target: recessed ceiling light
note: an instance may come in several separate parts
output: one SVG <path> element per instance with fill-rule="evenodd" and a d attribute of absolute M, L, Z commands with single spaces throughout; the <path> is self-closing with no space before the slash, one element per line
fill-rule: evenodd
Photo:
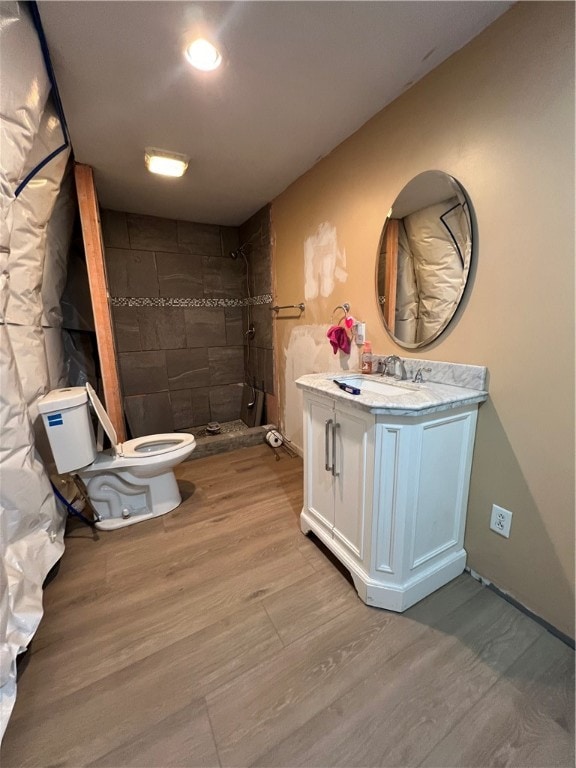
<path fill-rule="evenodd" d="M 145 149 L 145 162 L 149 171 L 153 173 L 174 177 L 181 177 L 185 172 L 188 166 L 189 157 L 181 154 L 150 148 Z"/>
<path fill-rule="evenodd" d="M 222 62 L 222 55 L 214 45 L 204 38 L 198 38 L 186 47 L 186 56 L 191 65 L 202 71 L 211 71 L 218 68 Z"/>

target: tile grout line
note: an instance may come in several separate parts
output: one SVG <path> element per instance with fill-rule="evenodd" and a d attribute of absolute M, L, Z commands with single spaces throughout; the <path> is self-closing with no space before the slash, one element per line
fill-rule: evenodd
<path fill-rule="evenodd" d="M 273 629 L 281 644 L 283 649 L 287 647 L 287 646 L 280 634 L 273 620 L 264 604 L 264 599 L 268 596 L 263 596 L 258 602 L 261 607 L 266 615 Z"/>
<path fill-rule="evenodd" d="M 201 698 L 203 698 L 206 714 L 210 728 L 211 733 L 218 762 L 218 768 L 222 768 L 222 762 L 220 752 L 212 719 L 210 712 L 209 704 L 207 700 L 207 696 L 205 695 Z"/>

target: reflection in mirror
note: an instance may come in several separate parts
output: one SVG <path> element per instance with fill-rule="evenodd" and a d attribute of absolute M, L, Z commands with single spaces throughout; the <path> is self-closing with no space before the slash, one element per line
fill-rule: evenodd
<path fill-rule="evenodd" d="M 464 190 L 454 178 L 440 171 L 427 171 L 417 176 L 405 186 L 394 203 L 385 224 L 380 244 L 377 271 L 378 299 L 387 331 L 398 344 L 406 348 L 422 347 L 437 338 L 448 325 L 456 310 L 464 292 L 471 262 L 473 242 L 470 207 Z"/>

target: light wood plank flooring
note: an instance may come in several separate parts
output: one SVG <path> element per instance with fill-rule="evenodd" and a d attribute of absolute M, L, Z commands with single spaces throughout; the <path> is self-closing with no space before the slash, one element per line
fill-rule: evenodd
<path fill-rule="evenodd" d="M 344 574 L 319 546 L 299 532 L 298 517 L 302 501 L 302 462 L 282 454 L 281 461 L 264 445 L 185 463 L 177 470 L 185 502 L 170 515 L 114 532 L 96 534 L 80 524 L 72 523 L 59 573 L 45 588 L 45 615 L 20 674 L 16 706 L 4 740 L 1 768 L 64 766 L 325 766 L 574 766 L 574 654 L 569 648 L 491 591 L 464 575 L 401 615 L 364 606 Z"/>

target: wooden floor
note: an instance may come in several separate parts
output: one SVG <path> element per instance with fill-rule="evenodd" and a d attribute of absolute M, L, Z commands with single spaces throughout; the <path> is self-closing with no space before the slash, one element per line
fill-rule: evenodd
<path fill-rule="evenodd" d="M 185 463 L 177 472 L 186 501 L 170 515 L 114 532 L 93 534 L 86 526 L 72 528 L 58 575 L 45 589 L 45 614 L 20 675 L 16 706 L 4 739 L 1 768 L 32 766 L 385 766 L 574 766 L 574 652 L 519 611 L 465 574 L 402 615 L 364 606 L 343 573 L 313 541 L 301 535 L 297 522 L 302 500 L 302 462 L 284 454 L 278 462 L 266 445 Z"/>

